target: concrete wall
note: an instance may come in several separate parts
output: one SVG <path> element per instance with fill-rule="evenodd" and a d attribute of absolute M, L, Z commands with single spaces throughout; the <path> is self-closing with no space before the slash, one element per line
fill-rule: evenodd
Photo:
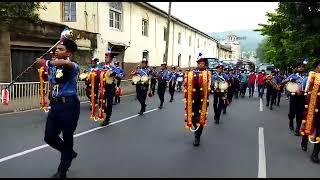
<path fill-rule="evenodd" d="M 0 82 L 9 82 L 11 79 L 11 60 L 10 43 L 10 33 L 8 32 L 2 32 L 0 31 L 0 70 Z"/>

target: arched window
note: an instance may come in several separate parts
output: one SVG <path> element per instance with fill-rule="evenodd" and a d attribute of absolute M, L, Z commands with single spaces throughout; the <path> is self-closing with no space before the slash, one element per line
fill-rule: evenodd
<path fill-rule="evenodd" d="M 179 54 L 178 57 L 178 61 L 177 66 L 180 67 L 181 65 L 181 54 Z"/>
<path fill-rule="evenodd" d="M 123 9 L 122 6 L 122 2 L 109 2 L 110 9 L 109 10 L 109 27 L 119 30 L 121 30 L 122 22 L 122 14 Z"/>

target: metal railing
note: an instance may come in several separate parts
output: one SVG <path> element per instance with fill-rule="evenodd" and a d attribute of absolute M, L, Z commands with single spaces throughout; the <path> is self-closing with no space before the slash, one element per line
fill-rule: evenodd
<path fill-rule="evenodd" d="M 21 111 L 33 109 L 41 107 L 40 106 L 40 100 L 39 87 L 40 83 L 38 82 L 17 82 L 8 88 L 9 94 L 9 98 L 10 100 L 9 105 L 6 105 L 0 104 L 0 113 L 16 111 Z M 88 98 L 86 97 L 85 88 L 86 86 L 84 81 L 78 81 L 77 85 L 78 95 L 80 101 L 88 101 Z M 124 94 L 128 94 L 134 92 L 135 88 L 131 85 L 131 81 L 129 80 L 122 80 L 121 86 L 122 86 L 124 90 Z M 0 83 L 0 90 L 4 89 L 9 83 Z M 45 86 L 46 92 L 49 92 L 49 87 L 47 82 L 46 81 Z M 48 98 L 46 98 L 48 103 L 49 102 Z"/>

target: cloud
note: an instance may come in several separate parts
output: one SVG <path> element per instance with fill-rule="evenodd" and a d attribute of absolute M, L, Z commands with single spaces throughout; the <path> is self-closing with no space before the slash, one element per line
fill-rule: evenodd
<path fill-rule="evenodd" d="M 202 31 L 207 32 L 217 32 L 234 30 L 249 29 L 253 29 L 257 28 L 259 23 L 267 23 L 266 13 L 273 11 L 277 8 L 279 2 L 172 2 L 172 7 L 171 11 L 172 15 L 176 17 L 190 25 Z M 168 12 L 168 2 L 148 2 L 151 4 L 167 12 Z"/>

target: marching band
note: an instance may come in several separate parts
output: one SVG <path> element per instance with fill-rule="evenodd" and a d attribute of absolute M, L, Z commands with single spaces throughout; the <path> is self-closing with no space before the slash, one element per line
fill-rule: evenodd
<path fill-rule="evenodd" d="M 187 69 L 183 74 L 181 68 L 177 73 L 175 65 L 169 72 L 166 63 L 161 63 L 159 72 L 154 66 L 151 70 L 148 66 L 148 59 L 143 58 L 140 65 L 131 72 L 132 84 L 136 86 L 137 99 L 141 106 L 138 115 L 143 115 L 146 110 L 146 98 L 154 95 L 157 82 L 157 92 L 160 102 L 159 109 L 163 109 L 166 88 L 168 87 L 170 95 L 170 102 L 173 102 L 175 90 L 181 91 L 184 85 L 185 109 L 185 127 L 194 133 L 194 146 L 199 146 L 203 128 L 209 123 L 207 119 L 210 93 L 213 94 L 214 123 L 219 125 L 221 112 L 225 114 L 228 107 L 232 101 L 233 96 L 238 97 L 240 91 L 241 98 L 245 96 L 247 87 L 249 86 L 249 97 L 253 97 L 255 84 L 258 86 L 258 97 L 262 99 L 266 86 L 266 105 L 272 110 L 275 104 L 279 105 L 283 88 L 290 94 L 289 107 L 289 129 L 294 131 L 296 136 L 302 136 L 301 147 L 303 151 L 307 150 L 308 141 L 315 144 L 311 158 L 312 162 L 319 163 L 318 155 L 320 150 L 320 121 L 318 100 L 320 92 L 320 64 L 315 64 L 315 71 L 311 71 L 309 75 L 305 74 L 304 64 L 300 64 L 296 69 L 296 73 L 290 75 L 286 78 L 276 69 L 267 75 L 263 70 L 256 75 L 252 69 L 249 75 L 245 69 L 226 67 L 222 64 L 217 64 L 216 71 L 212 72 L 207 69 L 208 63 L 204 57 L 197 60 L 198 66 L 195 70 Z M 52 147 L 61 152 L 61 161 L 57 172 L 53 177 L 65 177 L 73 159 L 77 157 L 77 153 L 73 149 L 73 134 L 77 126 L 80 112 L 80 104 L 77 94 L 77 83 L 80 67 L 75 61 L 70 60 L 71 55 L 78 50 L 74 41 L 64 38 L 57 46 L 52 60 L 38 60 L 39 70 L 41 102 L 41 108 L 48 113 L 44 140 Z M 109 125 L 112 111 L 113 102 L 120 103 L 121 90 L 120 83 L 124 75 L 123 69 L 119 66 L 120 62 L 112 59 L 111 52 L 106 52 L 105 57 L 105 65 L 99 65 L 99 58 L 94 58 L 84 72 L 80 74 L 79 79 L 85 81 L 86 87 L 86 95 L 90 101 L 91 119 L 102 121 L 101 126 Z M 52 87 L 49 94 L 46 94 L 43 88 L 43 84 L 47 79 Z M 49 104 L 45 100 L 45 95 L 51 95 Z M 63 140 L 58 136 L 62 132 Z M 294 117 L 296 122 L 295 129 L 293 121 Z"/>

